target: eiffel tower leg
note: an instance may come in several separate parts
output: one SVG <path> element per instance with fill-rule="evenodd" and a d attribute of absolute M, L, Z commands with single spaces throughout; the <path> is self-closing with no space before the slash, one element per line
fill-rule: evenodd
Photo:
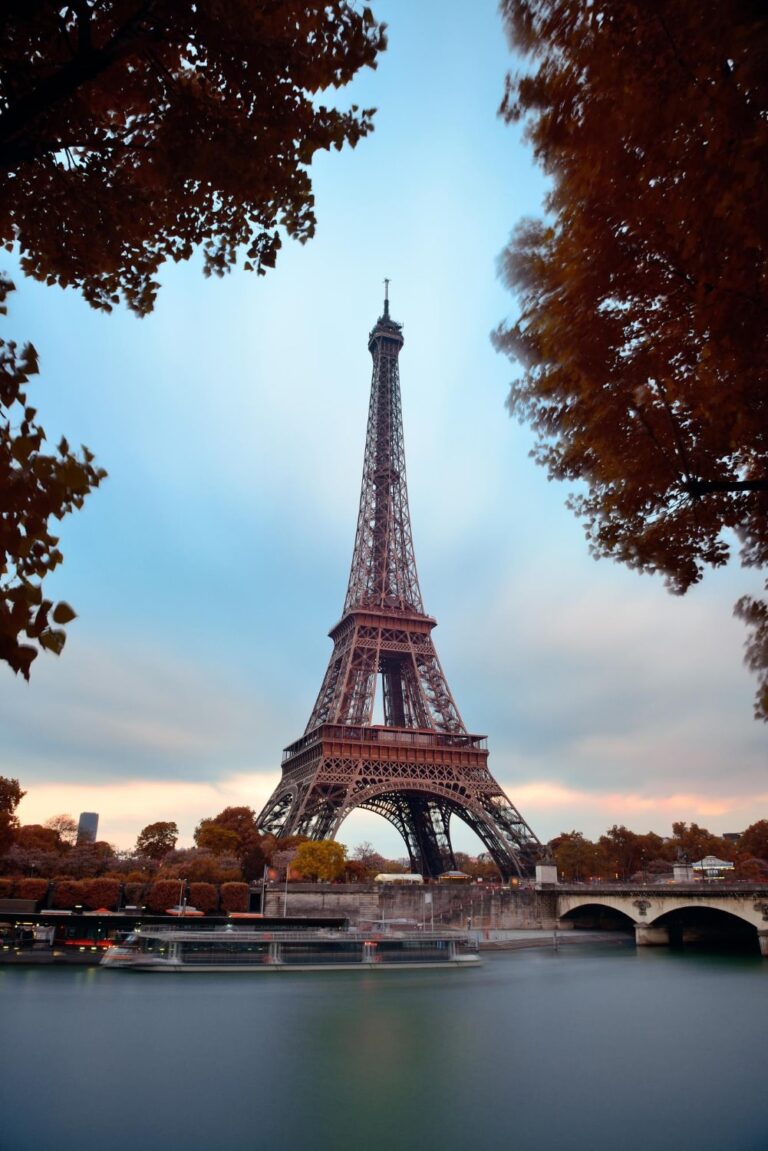
<path fill-rule="evenodd" d="M 361 809 L 369 810 L 383 817 L 395 827 L 404 841 L 409 857 L 411 871 L 415 874 L 423 874 L 423 856 L 415 823 L 408 802 L 402 793 L 397 792 L 380 795 L 361 805 Z"/>
<path fill-rule="evenodd" d="M 318 782 L 314 776 L 297 783 L 285 784 L 280 782 L 257 819 L 260 834 L 272 834 L 279 838 L 295 835 L 303 835 L 316 840 L 332 837 L 338 820 L 338 813 L 346 797 L 347 787 L 330 783 Z"/>
<path fill-rule="evenodd" d="M 271 834 L 278 837 L 290 834 L 291 813 L 295 805 L 296 796 L 294 791 L 283 787 L 279 785 L 275 790 L 260 814 L 258 822 L 258 829 L 261 835 Z"/>
<path fill-rule="evenodd" d="M 412 791 L 393 791 L 364 800 L 357 806 L 380 814 L 395 826 L 405 842 L 413 871 L 432 878 L 457 867 L 450 836 L 450 819 L 455 816 L 468 826 L 483 843 L 496 864 L 504 880 L 529 875 L 541 856 L 542 848 L 518 812 L 503 794 L 487 793 L 464 801 Z M 349 810 L 341 813 L 340 823 Z"/>
<path fill-rule="evenodd" d="M 532 873 L 535 863 L 542 857 L 542 847 L 516 809 L 502 793 L 488 793 L 475 797 L 469 803 L 451 805 L 452 813 L 468 825 L 482 841 L 499 869 L 505 882 L 514 876 L 523 877 Z"/>
<path fill-rule="evenodd" d="M 422 864 L 421 871 L 426 877 L 435 878 L 451 867 L 450 862 L 445 859 L 446 850 L 452 860 L 452 854 L 438 805 L 430 797 L 417 794 L 411 794 L 406 797 Z"/>
<path fill-rule="evenodd" d="M 455 868 L 455 860 L 448 831 L 448 824 L 451 812 L 450 806 L 429 795 L 416 792 L 394 792 L 377 796 L 359 806 L 381 815 L 394 825 L 403 837 L 408 853 L 412 871 L 434 879 L 445 871 Z"/>

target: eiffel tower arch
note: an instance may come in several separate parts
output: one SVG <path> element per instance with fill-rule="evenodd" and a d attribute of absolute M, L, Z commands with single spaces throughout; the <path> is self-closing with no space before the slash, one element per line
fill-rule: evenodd
<path fill-rule="evenodd" d="M 397 828 L 405 843 L 413 871 L 433 878 L 456 865 L 449 831 L 453 816 L 463 821 L 479 836 L 505 878 L 528 873 L 541 850 L 540 842 L 488 770 L 487 738 L 468 733 L 448 686 L 432 640 L 436 620 L 425 613 L 417 575 L 408 504 L 399 375 L 399 354 L 403 344 L 402 325 L 391 319 L 387 291 L 382 314 L 368 337 L 373 366 L 360 502 L 350 576 L 341 619 L 330 632 L 333 651 L 305 732 L 283 752 L 281 780 L 258 818 L 259 830 L 281 837 L 300 834 L 315 839 L 335 838 L 344 819 L 357 807 L 380 814 Z M 381 691 L 383 723 L 373 724 L 377 688 Z"/>

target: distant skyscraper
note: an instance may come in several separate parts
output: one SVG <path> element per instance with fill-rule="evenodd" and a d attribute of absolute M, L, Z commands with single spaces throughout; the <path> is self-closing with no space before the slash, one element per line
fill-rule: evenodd
<path fill-rule="evenodd" d="M 77 845 L 95 842 L 97 837 L 99 814 L 92 812 L 84 812 L 80 814 L 77 835 Z"/>

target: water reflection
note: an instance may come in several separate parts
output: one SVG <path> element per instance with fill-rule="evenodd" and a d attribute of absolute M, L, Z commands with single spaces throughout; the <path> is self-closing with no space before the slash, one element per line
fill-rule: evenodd
<path fill-rule="evenodd" d="M 768 1020 L 768 964 L 750 956 L 716 956 L 618 946 L 492 954 L 479 971 L 296 974 L 271 976 L 185 974 L 171 977 L 123 972 L 16 969 L 0 971 L 3 1042 L 0 1051 L 0 1149 L 11 1151 L 69 1150 L 248 1151 L 262 1148 L 343 1151 L 490 1151 L 535 1142 L 538 1149 L 649 1151 L 763 1151 L 768 1145 L 768 1102 L 764 1088 L 763 1042 Z"/>

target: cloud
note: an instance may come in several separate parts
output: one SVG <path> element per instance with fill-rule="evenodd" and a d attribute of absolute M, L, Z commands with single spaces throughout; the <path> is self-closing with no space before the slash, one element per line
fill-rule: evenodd
<path fill-rule="evenodd" d="M 759 792 L 743 795 L 710 796 L 695 792 L 664 791 L 659 785 L 647 792 L 611 790 L 606 792 L 568 787 L 556 782 L 515 783 L 504 779 L 502 786 L 541 839 L 548 840 L 559 832 L 576 828 L 594 839 L 615 823 L 624 824 L 638 832 L 653 831 L 661 835 L 671 834 L 671 824 L 676 821 L 704 823 L 716 832 L 741 830 L 756 818 L 755 811 L 765 810 L 768 799 L 768 792 Z"/>
<path fill-rule="evenodd" d="M 197 661 L 158 650 L 152 642 L 113 636 L 110 642 L 72 643 L 60 661 L 40 658 L 30 685 L 15 680 L 0 702 L 0 720 L 5 736 L 0 755 L 0 774 L 18 776 L 17 764 L 22 763 L 24 784 L 39 778 L 93 780 L 131 775 L 146 779 L 193 778 L 215 780 L 218 776 L 257 767 L 259 756 L 281 747 L 280 708 L 253 685 L 251 692 L 235 675 L 207 662 L 202 650 Z"/>
<path fill-rule="evenodd" d="M 596 835 L 614 821 L 667 832 L 673 820 L 708 820 L 717 831 L 737 829 L 765 815 L 766 730 L 750 719 L 754 683 L 742 664 L 743 629 L 729 611 L 743 574 L 719 578 L 682 599 L 668 595 L 661 583 L 606 564 L 595 564 L 579 549 L 567 571 L 549 565 L 535 548 L 521 561 L 511 550 L 479 568 L 461 602 L 454 598 L 442 618 L 449 679 L 471 728 L 489 734 L 490 769 L 542 839 L 574 826 Z"/>

